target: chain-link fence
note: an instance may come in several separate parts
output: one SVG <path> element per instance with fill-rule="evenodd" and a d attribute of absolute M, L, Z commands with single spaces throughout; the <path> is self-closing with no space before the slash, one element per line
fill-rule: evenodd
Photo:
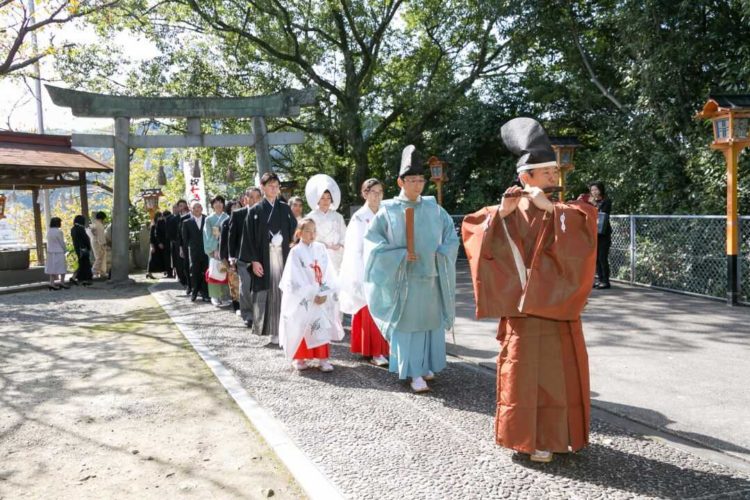
<path fill-rule="evenodd" d="M 612 215 L 611 219 L 612 231 L 612 242 L 610 253 L 611 277 L 617 280 L 709 297 L 727 298 L 726 218 L 722 216 L 666 216 L 644 215 Z M 750 217 L 740 217 L 740 301 L 750 305 Z M 452 215 L 460 238 L 460 227 L 463 215 Z M 466 258 L 462 247 L 458 256 Z"/>

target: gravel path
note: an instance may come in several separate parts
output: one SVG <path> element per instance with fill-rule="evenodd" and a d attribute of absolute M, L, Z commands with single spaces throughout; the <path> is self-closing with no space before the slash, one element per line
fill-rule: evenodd
<path fill-rule="evenodd" d="M 299 489 L 215 378 L 142 284 L 113 289 L 97 282 L 94 287 L 55 292 L 45 291 L 0 295 L 0 498 L 204 498 L 266 498 L 272 489 L 276 498 L 302 498 Z"/>
<path fill-rule="evenodd" d="M 450 357 L 448 367 L 431 386 L 433 390 L 426 395 L 416 395 L 385 370 L 368 365 L 349 353 L 346 343 L 333 346 L 332 359 L 337 369 L 329 375 L 312 369 L 298 374 L 291 369 L 279 349 L 265 345 L 268 339 L 252 336 L 235 316 L 206 304 L 191 304 L 171 284 L 163 283 L 155 288 L 175 321 L 197 333 L 242 383 L 246 390 L 286 426 L 288 433 L 325 474 L 350 498 L 410 499 L 433 498 L 603 498 L 750 498 L 750 477 L 665 444 L 634 434 L 594 417 L 592 424 L 591 446 L 576 455 L 558 456 L 552 464 L 532 464 L 493 443 L 493 423 L 495 404 L 495 381 L 492 372 Z"/>

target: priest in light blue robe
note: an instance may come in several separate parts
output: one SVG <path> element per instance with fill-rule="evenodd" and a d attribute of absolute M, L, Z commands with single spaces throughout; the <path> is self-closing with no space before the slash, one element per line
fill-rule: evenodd
<path fill-rule="evenodd" d="M 403 150 L 398 182 L 401 192 L 396 198 L 383 202 L 380 209 L 370 224 L 365 237 L 365 243 L 369 252 L 364 281 L 367 302 L 373 319 L 390 344 L 389 370 L 398 374 L 400 379 L 412 378 L 411 387 L 416 393 L 429 390 L 427 382 L 446 366 L 445 330 L 452 327 L 455 315 L 455 265 L 459 241 L 451 218 L 433 197 L 421 196 L 425 183 L 422 163 L 414 146 L 410 145 Z M 405 210 L 408 206 L 414 208 L 414 247 L 416 259 L 410 260 L 407 255 Z"/>

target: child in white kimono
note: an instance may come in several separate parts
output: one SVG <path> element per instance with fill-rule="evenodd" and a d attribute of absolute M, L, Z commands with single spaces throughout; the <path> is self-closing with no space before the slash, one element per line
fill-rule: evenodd
<path fill-rule="evenodd" d="M 340 320 L 337 278 L 329 259 L 325 245 L 315 241 L 316 225 L 312 219 L 304 218 L 297 227 L 296 234 L 299 241 L 290 251 L 279 286 L 282 291 L 281 314 L 279 341 L 287 358 L 292 360 L 292 366 L 297 370 L 303 370 L 309 367 L 308 361 L 316 361 L 320 371 L 329 372 L 333 370 L 333 366 L 329 361 L 329 342 L 343 339 L 344 333 Z"/>

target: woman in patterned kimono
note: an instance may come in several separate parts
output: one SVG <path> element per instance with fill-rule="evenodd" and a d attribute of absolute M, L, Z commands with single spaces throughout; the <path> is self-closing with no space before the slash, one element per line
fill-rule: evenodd
<path fill-rule="evenodd" d="M 211 275 L 211 269 L 222 267 L 219 243 L 222 225 L 225 221 L 229 220 L 229 216 L 224 212 L 225 200 L 222 196 L 217 196 L 210 200 L 214 213 L 206 218 L 203 230 L 203 241 L 205 253 L 209 258 L 209 268 L 206 274 L 206 281 L 208 285 L 208 291 L 211 302 L 214 306 L 219 307 L 224 305 L 224 301 L 228 296 L 229 291 L 225 272 L 223 277 Z"/>

